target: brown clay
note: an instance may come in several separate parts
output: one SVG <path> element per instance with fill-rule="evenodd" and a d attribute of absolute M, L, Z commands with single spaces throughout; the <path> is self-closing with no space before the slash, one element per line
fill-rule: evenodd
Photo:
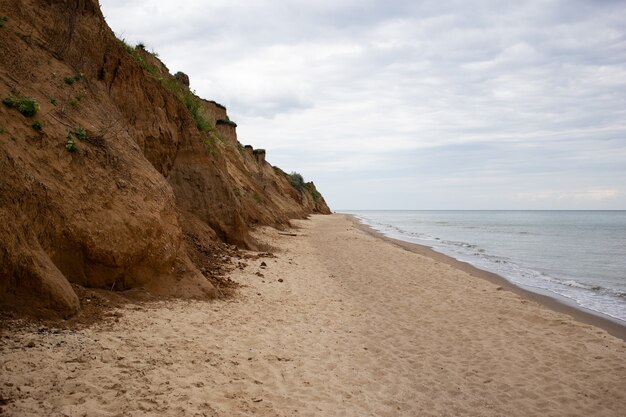
<path fill-rule="evenodd" d="M 218 132 L 200 132 L 187 106 L 165 85 L 165 81 L 179 82 L 157 58 L 141 48 L 134 48 L 135 57 L 125 49 L 108 27 L 95 0 L 72 0 L 64 2 L 37 0 L 12 1 L 0 0 L 0 8 L 7 18 L 0 35 L 0 97 L 33 97 L 41 107 L 35 116 L 26 117 L 14 108 L 0 105 L 0 300 L 0 309 L 45 316 L 70 317 L 79 309 L 79 300 L 71 284 L 116 291 L 142 287 L 154 294 L 204 298 L 215 296 L 215 288 L 198 268 L 198 254 L 190 258 L 187 235 L 202 242 L 224 242 L 254 249 L 257 245 L 248 232 L 251 225 L 286 226 L 291 218 L 304 218 L 311 212 L 330 213 L 328 207 L 311 182 L 301 193 L 292 187 L 286 174 L 247 152 L 236 139 L 235 125 L 223 124 L 229 136 L 221 139 Z M 218 119 L 228 120 L 225 108 L 215 102 L 201 101 L 203 113 L 214 126 Z M 76 144 L 76 152 L 67 151 L 68 137 Z M 41 122 L 41 131 L 31 127 L 35 120 Z M 83 139 L 73 132 L 85 130 Z M 150 69 L 138 61 L 140 56 Z"/>

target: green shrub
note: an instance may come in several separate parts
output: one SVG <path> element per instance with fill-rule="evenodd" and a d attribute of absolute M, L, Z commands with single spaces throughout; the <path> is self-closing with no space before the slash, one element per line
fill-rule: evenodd
<path fill-rule="evenodd" d="M 69 85 L 71 85 L 75 82 L 80 81 L 83 77 L 83 76 L 82 72 L 71 77 L 64 77 L 64 82 Z"/>
<path fill-rule="evenodd" d="M 145 52 L 145 44 L 140 43 L 134 48 L 127 43 L 124 39 L 118 39 L 118 40 L 124 49 L 138 62 L 140 66 L 151 74 L 156 75 L 158 71 L 156 67 L 148 63 L 145 59 L 137 49 Z"/>
<path fill-rule="evenodd" d="M 55 98 L 50 98 L 49 101 L 52 105 L 56 106 L 57 102 Z"/>
<path fill-rule="evenodd" d="M 74 130 L 67 130 L 66 143 L 65 148 L 70 152 L 74 152 L 78 150 L 76 143 L 74 138 L 77 138 L 83 141 L 88 139 L 88 135 L 84 128 L 80 127 Z M 90 143 L 97 144 L 96 142 L 90 140 Z"/>
<path fill-rule="evenodd" d="M 39 105 L 35 99 L 30 97 L 23 97 L 19 98 L 12 96 L 8 96 L 2 100 L 2 103 L 9 108 L 15 108 L 22 114 L 27 117 L 34 116 L 40 108 Z"/>
<path fill-rule="evenodd" d="M 8 20 L 9 19 L 5 16 L 1 16 L 3 17 L 0 17 L 0 28 L 3 28 Z"/>
<path fill-rule="evenodd" d="M 8 96 L 3 99 L 2 102 L 5 106 L 9 108 L 13 108 L 16 107 L 17 103 L 17 98 L 13 96 Z"/>
<path fill-rule="evenodd" d="M 317 202 L 321 197 L 321 195 L 317 190 L 313 189 L 310 192 L 313 199 L 313 200 Z"/>
<path fill-rule="evenodd" d="M 301 192 L 304 185 L 304 180 L 301 174 L 300 174 L 296 172 L 291 172 L 289 175 L 291 184 L 297 191 Z"/>
<path fill-rule="evenodd" d="M 85 130 L 81 127 L 72 132 L 74 136 L 81 140 L 85 140 L 87 138 L 87 134 Z"/>
<path fill-rule="evenodd" d="M 200 99 L 193 94 L 192 92 L 188 91 L 181 91 L 182 100 L 185 105 L 190 112 L 195 122 L 197 127 L 201 132 L 205 132 L 209 131 L 213 129 L 211 122 L 206 118 L 202 112 L 201 103 Z"/>
<path fill-rule="evenodd" d="M 72 98 L 69 102 L 70 105 L 74 107 L 76 107 L 78 105 L 79 101 L 75 96 L 74 98 Z"/>
<path fill-rule="evenodd" d="M 38 131 L 42 130 L 42 125 L 40 121 L 37 120 L 33 122 L 31 126 L 32 126 L 33 129 Z"/>
<path fill-rule="evenodd" d="M 39 109 L 39 105 L 35 99 L 29 97 L 17 98 L 10 96 L 3 100 L 3 102 L 7 107 L 12 108 L 16 108 L 19 112 L 25 116 L 29 117 L 35 115 Z"/>
<path fill-rule="evenodd" d="M 67 151 L 71 152 L 72 153 L 77 151 L 77 147 L 75 142 L 73 138 L 69 132 L 68 135 L 66 139 L 66 144 L 65 146 Z"/>
<path fill-rule="evenodd" d="M 39 109 L 39 105 L 35 99 L 30 97 L 26 97 L 19 100 L 17 108 L 19 112 L 25 116 L 30 117 L 35 115 Z"/>

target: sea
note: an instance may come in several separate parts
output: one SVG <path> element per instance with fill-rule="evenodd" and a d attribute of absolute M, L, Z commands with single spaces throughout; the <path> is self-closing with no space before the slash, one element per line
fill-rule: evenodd
<path fill-rule="evenodd" d="M 392 238 L 427 246 L 436 251 L 497 274 L 519 287 L 552 297 L 568 304 L 606 316 L 626 326 L 626 211 L 342 211 L 353 215 L 363 223 Z"/>

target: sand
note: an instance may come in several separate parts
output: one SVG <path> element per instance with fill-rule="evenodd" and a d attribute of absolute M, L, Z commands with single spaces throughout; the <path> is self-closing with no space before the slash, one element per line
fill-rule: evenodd
<path fill-rule="evenodd" d="M 341 214 L 296 221 L 295 237 L 269 229 L 259 230 L 259 238 L 274 247 L 275 256 L 252 261 L 245 269 L 234 272 L 231 278 L 245 285 L 234 299 L 223 301 L 162 301 L 118 308 L 98 325 L 78 330 L 58 330 L 26 323 L 20 330 L 4 330 L 0 339 L 0 394 L 4 415 L 89 416 L 199 415 L 210 416 L 618 416 L 626 409 L 626 343 L 601 329 L 527 299 L 491 281 L 474 276 L 447 263 L 408 250 L 364 232 Z"/>

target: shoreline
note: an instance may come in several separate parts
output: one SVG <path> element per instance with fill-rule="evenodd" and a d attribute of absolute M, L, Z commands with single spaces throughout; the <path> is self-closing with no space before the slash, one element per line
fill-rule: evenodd
<path fill-rule="evenodd" d="M 474 276 L 491 282 L 530 301 L 535 302 L 557 312 L 566 314 L 582 323 L 591 325 L 605 330 L 610 334 L 626 342 L 626 324 L 622 324 L 615 319 L 598 312 L 592 311 L 579 306 L 561 301 L 557 298 L 522 288 L 509 281 L 505 278 L 495 273 L 481 269 L 467 262 L 458 260 L 450 256 L 436 251 L 428 246 L 392 238 L 359 221 L 354 215 L 346 213 L 336 213 L 347 217 L 358 229 L 378 238 L 391 243 L 404 249 L 446 264 Z"/>
<path fill-rule="evenodd" d="M 290 233 L 260 226 L 253 235 L 272 252 L 254 253 L 246 251 L 229 277 L 241 285 L 233 298 L 213 301 L 168 299 L 119 306 L 90 326 L 78 329 L 61 329 L 35 322 L 8 327 L 0 339 L 0 414 L 8 416 L 37 415 L 204 415 L 212 417 L 343 416 L 413 417 L 419 415 L 486 417 L 543 415 L 557 417 L 616 416 L 626 407 L 626 343 L 603 329 L 586 324 L 517 295 L 492 282 L 367 232 L 346 215 L 315 215 L 306 220 L 294 220 Z"/>

